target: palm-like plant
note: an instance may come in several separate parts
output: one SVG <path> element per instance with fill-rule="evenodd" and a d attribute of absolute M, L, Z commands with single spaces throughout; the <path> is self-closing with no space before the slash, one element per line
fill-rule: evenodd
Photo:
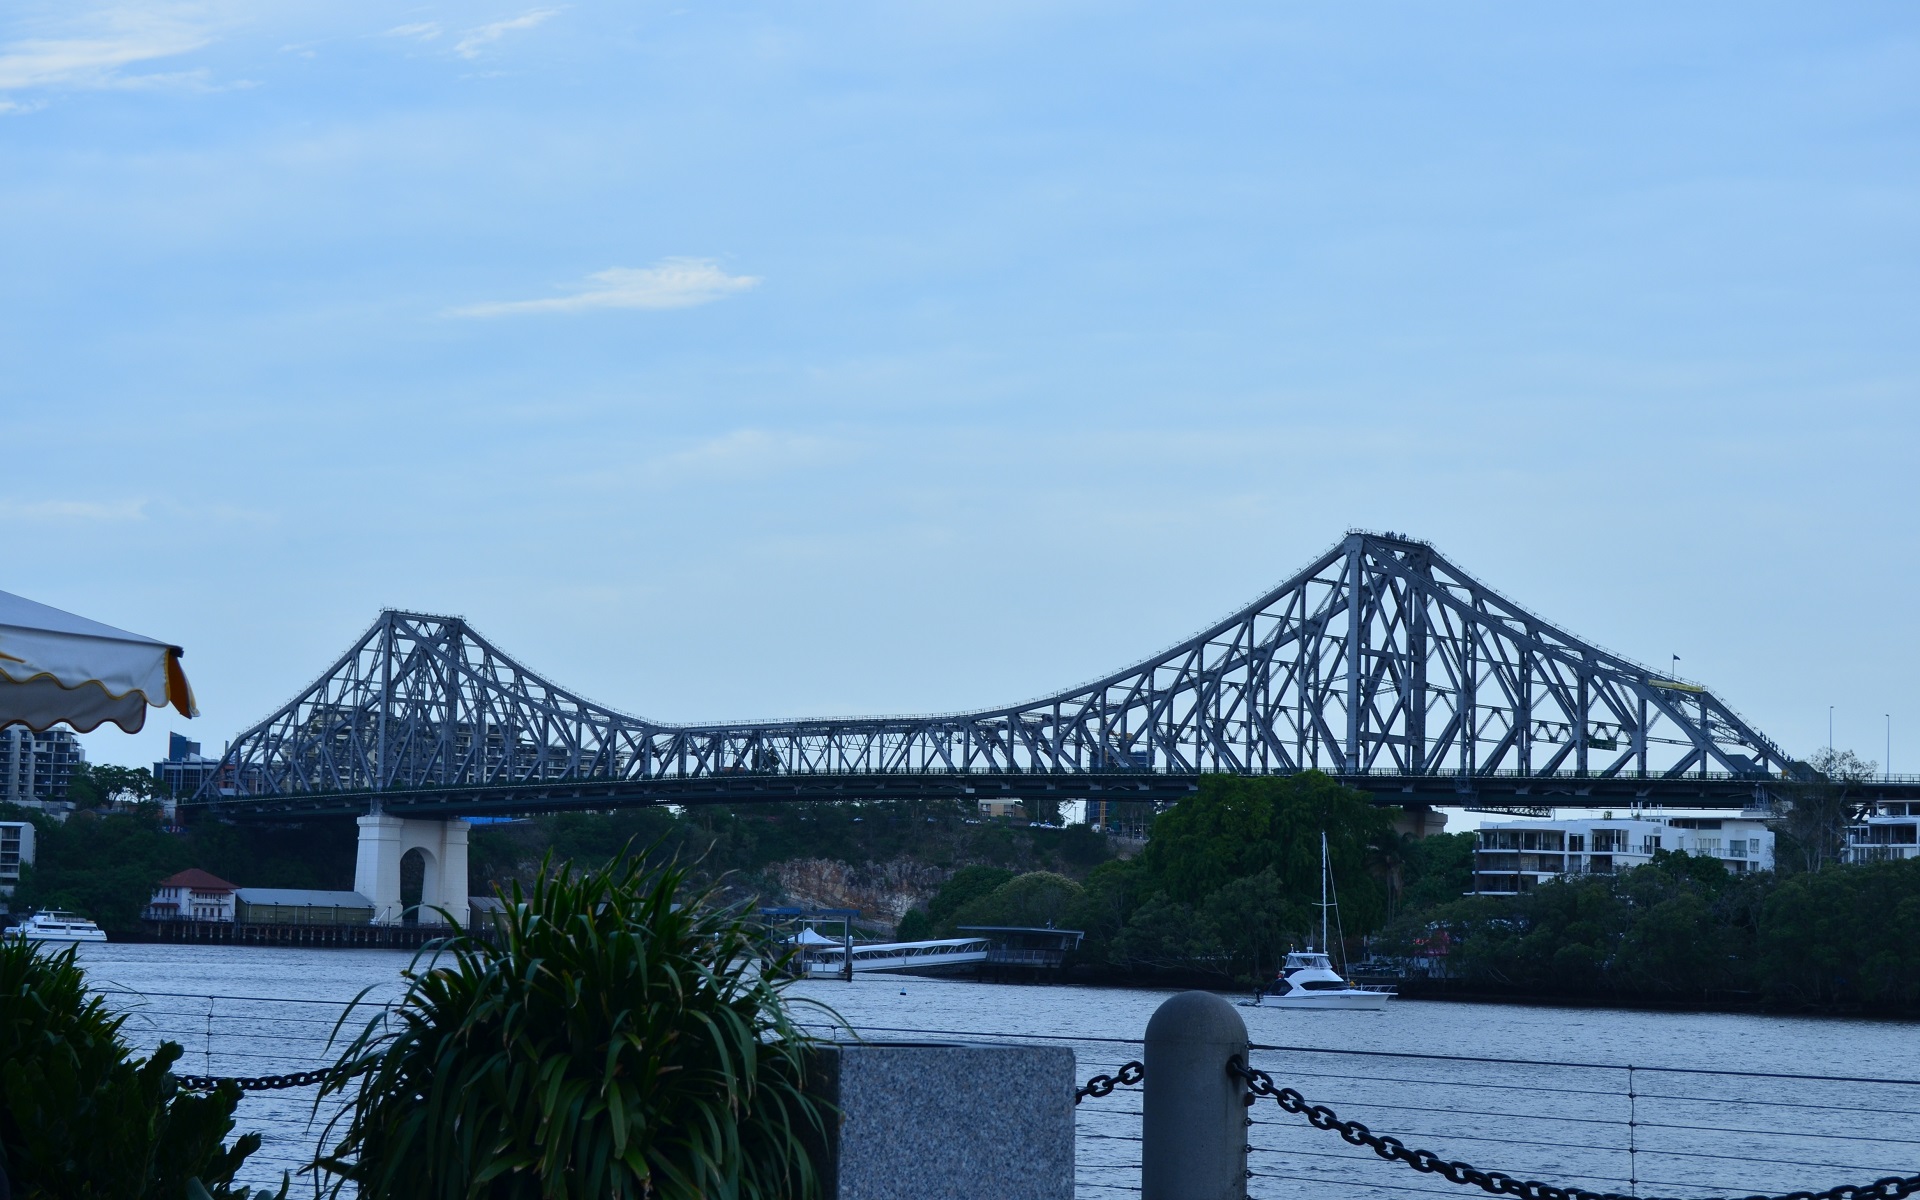
<path fill-rule="evenodd" d="M 0 1169 L 10 1178 L 12 1195 L 27 1200 L 179 1200 L 194 1180 L 208 1200 L 242 1200 L 250 1194 L 232 1178 L 262 1139 L 252 1132 L 223 1147 L 241 1092 L 230 1083 L 206 1096 L 180 1092 L 170 1070 L 183 1051 L 177 1043 L 163 1041 L 150 1058 L 138 1059 L 121 1036 L 127 1016 L 110 1012 L 99 995 L 91 995 L 74 947 L 53 954 L 21 938 L 0 939 Z"/>
<path fill-rule="evenodd" d="M 645 854 L 582 874 L 547 863 L 529 895 L 515 884 L 494 944 L 457 925 L 429 960 L 408 973 L 409 989 L 392 1013 L 374 1019 L 350 1043 L 320 1097 L 342 1094 L 348 1102 L 326 1132 L 334 1146 L 315 1163 L 333 1196 L 352 1182 L 368 1200 L 710 1198 L 805 1197 L 818 1189 L 809 1149 L 823 1128 L 823 1109 L 802 1091 L 810 1040 L 786 1010 L 779 971 L 766 969 L 766 942 L 751 915 L 724 904 L 711 888 L 695 888 L 681 865 L 647 866 Z"/>

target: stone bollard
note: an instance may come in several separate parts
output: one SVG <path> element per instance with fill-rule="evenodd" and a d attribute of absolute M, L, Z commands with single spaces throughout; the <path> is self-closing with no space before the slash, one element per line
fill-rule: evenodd
<path fill-rule="evenodd" d="M 838 1044 L 820 1050 L 810 1073 L 808 1092 L 835 1105 L 841 1115 L 816 1160 L 822 1165 L 824 1200 L 1073 1200 L 1075 1057 L 1070 1047 L 883 1042 Z"/>
<path fill-rule="evenodd" d="M 1142 1200 L 1241 1200 L 1246 1196 L 1247 1133 L 1244 1083 L 1228 1073 L 1227 1062 L 1233 1055 L 1247 1061 L 1248 1037 L 1245 1024 L 1231 1003 L 1209 992 L 1191 991 L 1174 996 L 1159 1006 L 1146 1028 L 1144 1064 Z"/>

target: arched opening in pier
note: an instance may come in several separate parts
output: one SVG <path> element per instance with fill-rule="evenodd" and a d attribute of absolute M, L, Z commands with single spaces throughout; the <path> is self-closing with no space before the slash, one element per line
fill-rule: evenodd
<path fill-rule="evenodd" d="M 400 894 L 402 910 L 402 923 L 409 925 L 419 924 L 421 918 L 421 908 L 425 892 L 428 863 L 427 852 L 417 847 L 407 851 L 400 860 Z"/>

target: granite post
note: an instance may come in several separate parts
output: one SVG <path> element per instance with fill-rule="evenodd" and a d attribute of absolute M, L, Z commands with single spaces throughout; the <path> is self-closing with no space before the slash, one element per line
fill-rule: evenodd
<path fill-rule="evenodd" d="M 1075 1054 L 1067 1047 L 952 1043 L 868 1042 L 824 1046 L 815 1057 L 808 1090 L 840 1110 L 819 1159 L 829 1200 L 1073 1200 Z"/>

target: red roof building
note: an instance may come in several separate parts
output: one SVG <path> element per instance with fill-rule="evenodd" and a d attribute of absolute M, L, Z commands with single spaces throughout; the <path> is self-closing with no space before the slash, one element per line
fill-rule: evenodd
<path fill-rule="evenodd" d="M 233 922 L 235 914 L 235 894 L 237 886 L 198 868 L 189 868 L 162 881 L 157 885 L 144 915 L 146 919 L 157 921 L 200 921 Z"/>

